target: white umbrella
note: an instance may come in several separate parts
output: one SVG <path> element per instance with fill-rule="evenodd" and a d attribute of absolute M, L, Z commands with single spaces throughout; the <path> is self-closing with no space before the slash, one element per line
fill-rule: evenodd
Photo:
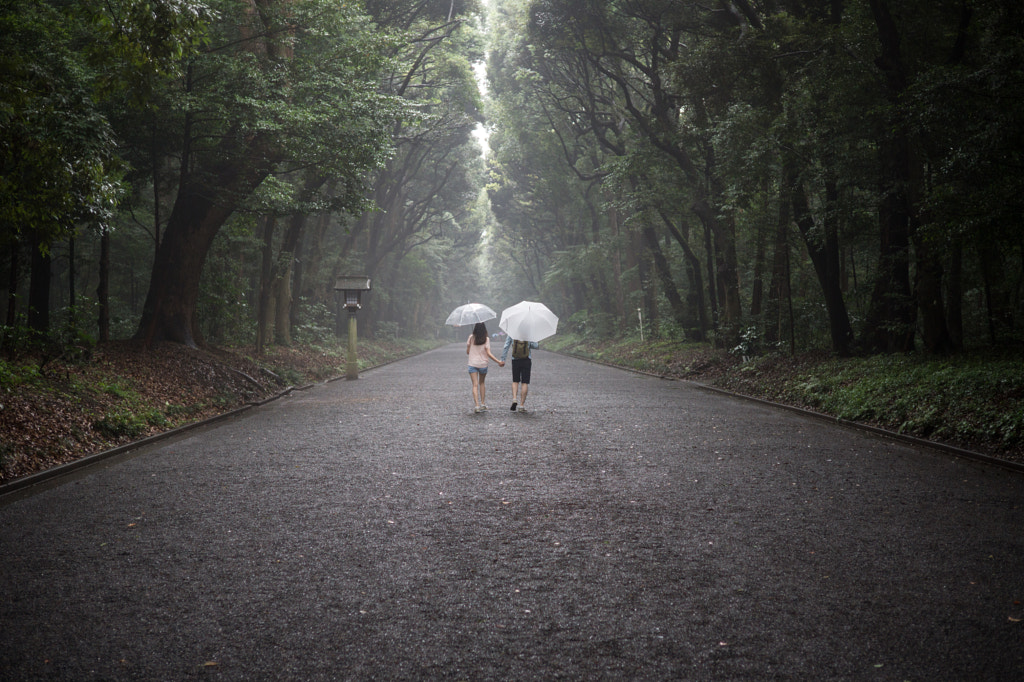
<path fill-rule="evenodd" d="M 502 311 L 499 328 L 505 331 L 512 339 L 537 342 L 556 333 L 558 318 L 542 303 L 527 301 L 523 301 Z"/>
<path fill-rule="evenodd" d="M 497 317 L 497 313 L 487 306 L 479 303 L 469 303 L 458 307 L 448 316 L 445 325 L 459 327 L 469 325 L 473 325 L 479 322 L 484 322 Z"/>

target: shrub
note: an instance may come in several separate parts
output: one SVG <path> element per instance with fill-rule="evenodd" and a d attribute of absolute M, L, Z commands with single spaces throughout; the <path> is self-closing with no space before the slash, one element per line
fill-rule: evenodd
<path fill-rule="evenodd" d="M 147 424 L 145 417 L 138 416 L 129 411 L 119 410 L 107 414 L 102 418 L 93 422 L 92 427 L 107 439 L 136 438 L 145 432 Z"/>

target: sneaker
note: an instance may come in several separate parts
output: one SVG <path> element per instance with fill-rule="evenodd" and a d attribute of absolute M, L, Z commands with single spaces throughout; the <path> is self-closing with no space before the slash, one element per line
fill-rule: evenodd
<path fill-rule="evenodd" d="M 514 412 L 517 408 L 517 402 L 512 402 L 510 410 Z"/>
<path fill-rule="evenodd" d="M 474 411 L 476 413 L 480 413 L 482 410 L 483 409 L 479 406 L 475 406 Z"/>
<path fill-rule="evenodd" d="M 489 409 L 487 405 L 485 404 L 484 404 L 480 406 L 481 411 L 485 411 Z"/>
<path fill-rule="evenodd" d="M 523 405 L 520 405 L 518 408 L 518 412 L 525 413 L 527 412 L 527 408 Z"/>

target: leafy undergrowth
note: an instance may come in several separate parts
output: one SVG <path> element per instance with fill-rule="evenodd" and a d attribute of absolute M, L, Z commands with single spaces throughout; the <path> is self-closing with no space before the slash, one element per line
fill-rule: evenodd
<path fill-rule="evenodd" d="M 191 349 L 179 344 L 159 344 L 149 349 L 130 341 L 117 341 L 98 345 L 87 361 L 41 361 L 36 358 L 0 359 L 0 484 L 177 427 L 205 419 L 277 394 L 289 388 L 345 375 L 345 347 L 273 347 L 257 360 L 251 348 L 217 349 Z M 430 342 L 360 340 L 359 363 L 361 368 L 374 366 L 430 348 Z"/>
<path fill-rule="evenodd" d="M 637 340 L 595 343 L 564 337 L 545 345 L 552 349 L 616 365 L 669 377 L 686 379 L 753 397 L 811 410 L 846 420 L 981 452 L 1015 462 L 1024 462 L 1024 360 L 1019 351 L 980 351 L 950 358 L 937 358 L 921 354 L 839 358 L 821 351 L 794 356 L 775 354 L 746 360 L 705 345 L 660 341 L 640 344 Z"/>

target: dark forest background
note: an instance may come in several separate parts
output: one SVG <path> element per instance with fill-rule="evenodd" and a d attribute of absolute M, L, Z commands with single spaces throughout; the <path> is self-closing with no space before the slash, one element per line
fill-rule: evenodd
<path fill-rule="evenodd" d="M 825 349 L 839 356 L 918 351 L 941 356 L 984 347 L 1018 347 L 1024 310 L 1024 164 L 1024 4 L 1008 0 L 738 0 L 696 3 L 685 0 L 415 0 L 348 2 L 333 0 L 1 0 L 0 5 L 0 323 L 0 343 L 7 354 L 40 343 L 89 346 L 113 338 L 256 347 L 333 341 L 339 276 L 366 275 L 374 282 L 360 315 L 360 334 L 444 338 L 443 320 L 455 305 L 478 300 L 499 309 L 522 299 L 542 300 L 562 317 L 561 331 L 589 340 L 636 336 L 642 319 L 646 338 L 701 342 L 747 354 Z"/>

